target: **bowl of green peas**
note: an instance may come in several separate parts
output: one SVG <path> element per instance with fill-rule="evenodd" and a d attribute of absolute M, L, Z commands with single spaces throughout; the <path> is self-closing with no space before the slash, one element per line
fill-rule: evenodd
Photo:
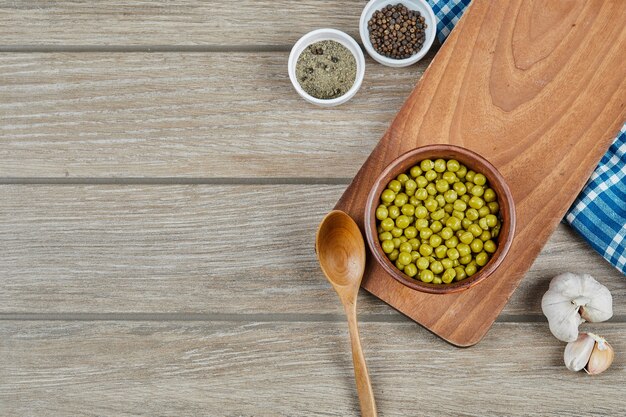
<path fill-rule="evenodd" d="M 503 177 L 492 164 L 475 152 L 453 145 L 429 145 L 412 150 L 395 159 L 378 177 L 368 197 L 365 212 L 365 228 L 368 245 L 377 262 L 395 279 L 407 287 L 427 293 L 444 294 L 465 290 L 489 277 L 499 266 L 510 248 L 515 230 L 515 210 L 512 195 Z"/>

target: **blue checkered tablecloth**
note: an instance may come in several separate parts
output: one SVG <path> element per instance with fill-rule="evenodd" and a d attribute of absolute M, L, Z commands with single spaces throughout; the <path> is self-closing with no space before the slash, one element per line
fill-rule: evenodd
<path fill-rule="evenodd" d="M 566 215 L 565 220 L 576 230 L 609 262 L 626 275 L 626 122 L 620 133 L 600 162 L 582 191 Z M 428 0 L 438 20 L 437 29 L 437 37 L 442 44 L 462 15 L 470 0 Z"/>

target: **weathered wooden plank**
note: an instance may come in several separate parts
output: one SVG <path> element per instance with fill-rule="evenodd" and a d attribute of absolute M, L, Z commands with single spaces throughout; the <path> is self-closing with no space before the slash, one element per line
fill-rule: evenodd
<path fill-rule="evenodd" d="M 344 416 L 359 415 L 345 322 L 266 323 L 244 322 L 22 322 L 2 321 L 0 327 L 0 402 L 4 415 L 113 415 L 308 416 L 313 415 Z M 551 336 L 545 323 L 526 324 L 498 323 L 482 343 L 470 349 L 454 348 L 424 330 L 405 323 L 361 323 L 361 333 L 380 414 L 387 416 L 425 415 L 502 416 L 553 416 L 623 415 L 623 382 L 626 375 L 626 358 L 618 353 L 626 350 L 626 324 L 602 324 L 598 330 L 612 343 L 618 354 L 611 369 L 597 377 L 569 372 L 562 364 L 563 344 Z"/>
<path fill-rule="evenodd" d="M 341 314 L 339 303 L 320 271 L 313 250 L 314 234 L 318 223 L 343 191 L 345 186 L 315 185 L 191 185 L 187 186 L 107 185 L 90 186 L 0 185 L 0 254 L 0 312 L 7 313 L 245 313 L 324 313 Z M 616 315 L 626 315 L 626 280 L 566 226 L 560 226 L 503 313 L 517 315 L 540 314 L 540 298 L 553 275 L 568 270 L 590 272 L 613 291 Z M 362 292 L 360 314 L 397 314 L 378 300 Z"/>
<path fill-rule="evenodd" d="M 425 69 L 427 61 L 410 68 L 398 69 L 384 67 L 369 60 L 364 84 L 353 100 L 339 108 L 323 109 L 308 104 L 297 95 L 288 78 L 286 68 L 287 52 L 267 53 L 140 53 L 6 54 L 0 62 L 0 119 L 0 177 L 336 177 L 347 178 L 355 174 Z"/>
<path fill-rule="evenodd" d="M 361 1 L 304 0 L 295 2 L 286 0 L 253 0 L 234 3 L 226 0 L 210 1 L 172 1 L 162 0 L 143 2 L 104 0 L 106 1 L 36 1 L 0 1 L 0 44 L 21 46 L 62 45 L 83 45 L 92 46 L 115 45 L 192 45 L 225 46 L 292 45 L 303 33 L 322 27 L 332 27 L 346 31 L 358 40 L 359 17 L 365 3 Z"/>

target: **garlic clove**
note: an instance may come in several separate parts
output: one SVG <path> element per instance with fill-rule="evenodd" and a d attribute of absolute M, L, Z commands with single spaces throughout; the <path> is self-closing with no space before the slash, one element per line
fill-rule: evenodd
<path fill-rule="evenodd" d="M 586 372 L 591 375 L 596 375 L 601 373 L 610 367 L 614 359 L 614 350 L 606 340 L 596 335 L 596 338 L 593 349 L 590 356 L 589 361 L 585 369 Z"/>
<path fill-rule="evenodd" d="M 550 331 L 558 339 L 565 342 L 574 342 L 578 337 L 578 326 L 584 321 L 580 316 L 578 312 L 579 307 L 572 304 L 570 299 L 565 299 L 558 293 L 548 291 L 543 297 L 542 302 L 542 310 L 544 314 L 548 319 Z"/>
<path fill-rule="evenodd" d="M 580 371 L 588 364 L 594 348 L 596 344 L 596 341 L 585 333 L 581 333 L 578 337 L 576 341 L 568 343 L 564 352 L 564 361 L 567 368 L 572 371 Z"/>

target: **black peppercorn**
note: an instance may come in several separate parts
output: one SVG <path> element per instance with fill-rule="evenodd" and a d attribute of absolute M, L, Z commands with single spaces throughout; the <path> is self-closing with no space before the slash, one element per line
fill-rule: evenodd
<path fill-rule="evenodd" d="M 368 22 L 369 38 L 375 50 L 382 55 L 394 59 L 405 59 L 417 53 L 422 48 L 425 37 L 425 30 L 427 25 L 423 16 L 417 11 L 410 10 L 402 4 L 393 5 L 389 5 L 375 12 L 372 17 Z"/>

